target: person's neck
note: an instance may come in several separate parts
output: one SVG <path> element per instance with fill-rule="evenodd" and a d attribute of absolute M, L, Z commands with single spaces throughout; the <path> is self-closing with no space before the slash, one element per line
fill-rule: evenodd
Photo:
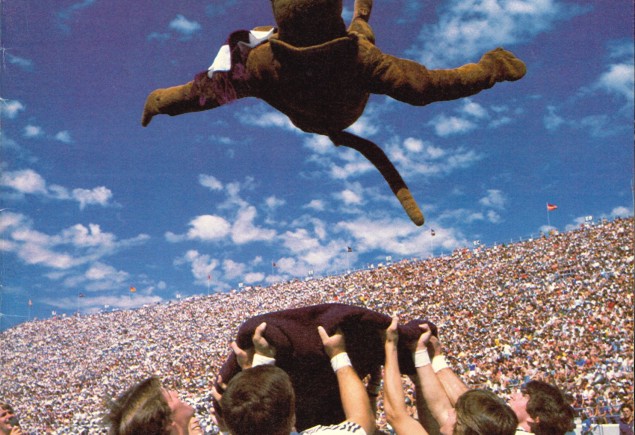
<path fill-rule="evenodd" d="M 527 432 L 531 433 L 532 431 L 528 421 L 520 421 L 518 427 Z"/>

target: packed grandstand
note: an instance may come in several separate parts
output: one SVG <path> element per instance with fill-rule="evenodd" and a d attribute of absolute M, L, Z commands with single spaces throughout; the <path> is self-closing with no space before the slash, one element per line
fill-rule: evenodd
<path fill-rule="evenodd" d="M 456 250 L 450 255 L 422 260 L 411 259 L 342 275 L 292 281 L 265 287 L 254 287 L 130 310 L 43 320 L 20 324 L 0 334 L 0 365 L 2 369 L 0 399 L 13 404 L 27 432 L 65 434 L 106 432 L 100 425 L 106 399 L 116 396 L 138 380 L 157 374 L 168 388 L 174 388 L 195 407 L 207 435 L 217 432 L 212 416 L 210 388 L 229 351 L 228 345 L 245 319 L 262 313 L 315 304 L 334 302 L 363 306 L 386 314 L 399 313 L 402 321 L 427 317 L 438 325 L 449 363 L 471 387 L 488 388 L 505 397 L 529 379 L 542 379 L 556 384 L 568 393 L 581 421 L 610 423 L 633 395 L 633 218 L 612 221 L 512 244 Z M 378 414 L 379 427 L 386 428 L 380 402 Z"/>

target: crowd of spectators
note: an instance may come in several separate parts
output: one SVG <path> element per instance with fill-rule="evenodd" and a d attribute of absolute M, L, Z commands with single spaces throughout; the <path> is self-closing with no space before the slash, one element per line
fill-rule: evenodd
<path fill-rule="evenodd" d="M 173 389 L 194 406 L 206 434 L 217 431 L 211 417 L 211 387 L 240 324 L 249 317 L 271 311 L 329 302 L 359 305 L 387 314 L 398 313 L 403 322 L 417 318 L 426 318 L 439 325 L 449 365 L 473 388 L 488 388 L 504 398 L 531 378 L 556 384 L 568 394 L 581 420 L 587 423 L 617 422 L 621 405 L 633 402 L 633 221 L 631 217 L 508 245 L 457 250 L 450 255 L 422 260 L 406 260 L 336 276 L 296 280 L 265 287 L 254 287 L 131 310 L 26 322 L 0 333 L 0 399 L 12 404 L 20 417 L 24 433 L 106 433 L 98 427 L 105 409 L 105 399 L 115 397 L 131 385 L 151 375 L 159 376 L 167 388 Z M 380 402 L 378 417 L 379 427 L 386 427 Z M 407 391 L 406 399 L 414 400 L 414 391 Z"/>

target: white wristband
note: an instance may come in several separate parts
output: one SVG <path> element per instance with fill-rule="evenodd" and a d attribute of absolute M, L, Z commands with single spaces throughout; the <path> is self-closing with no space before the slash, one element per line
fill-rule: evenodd
<path fill-rule="evenodd" d="M 258 354 L 254 354 L 253 360 L 252 363 L 252 367 L 254 367 L 262 365 L 275 365 L 275 358 L 271 358 L 263 355 Z"/>
<path fill-rule="evenodd" d="M 417 368 L 425 366 L 430 364 L 431 362 L 427 350 L 417 350 L 413 355 L 414 362 L 415 368 Z"/>
<path fill-rule="evenodd" d="M 350 359 L 347 353 L 343 352 L 336 355 L 330 360 L 333 371 L 336 372 L 340 369 L 347 366 L 352 366 Z"/>
<path fill-rule="evenodd" d="M 434 372 L 436 373 L 443 369 L 447 368 L 449 367 L 445 359 L 444 355 L 437 355 L 433 357 L 432 362 L 432 367 Z"/>

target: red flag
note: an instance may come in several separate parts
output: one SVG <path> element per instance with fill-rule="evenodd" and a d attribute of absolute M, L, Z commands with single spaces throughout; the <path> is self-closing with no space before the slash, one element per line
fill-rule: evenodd
<path fill-rule="evenodd" d="M 558 208 L 557 205 L 553 204 L 551 204 L 547 203 L 547 211 L 553 211 L 557 209 Z"/>
<path fill-rule="evenodd" d="M 133 286 L 130 287 L 130 292 L 132 293 L 136 292 L 136 288 Z"/>

